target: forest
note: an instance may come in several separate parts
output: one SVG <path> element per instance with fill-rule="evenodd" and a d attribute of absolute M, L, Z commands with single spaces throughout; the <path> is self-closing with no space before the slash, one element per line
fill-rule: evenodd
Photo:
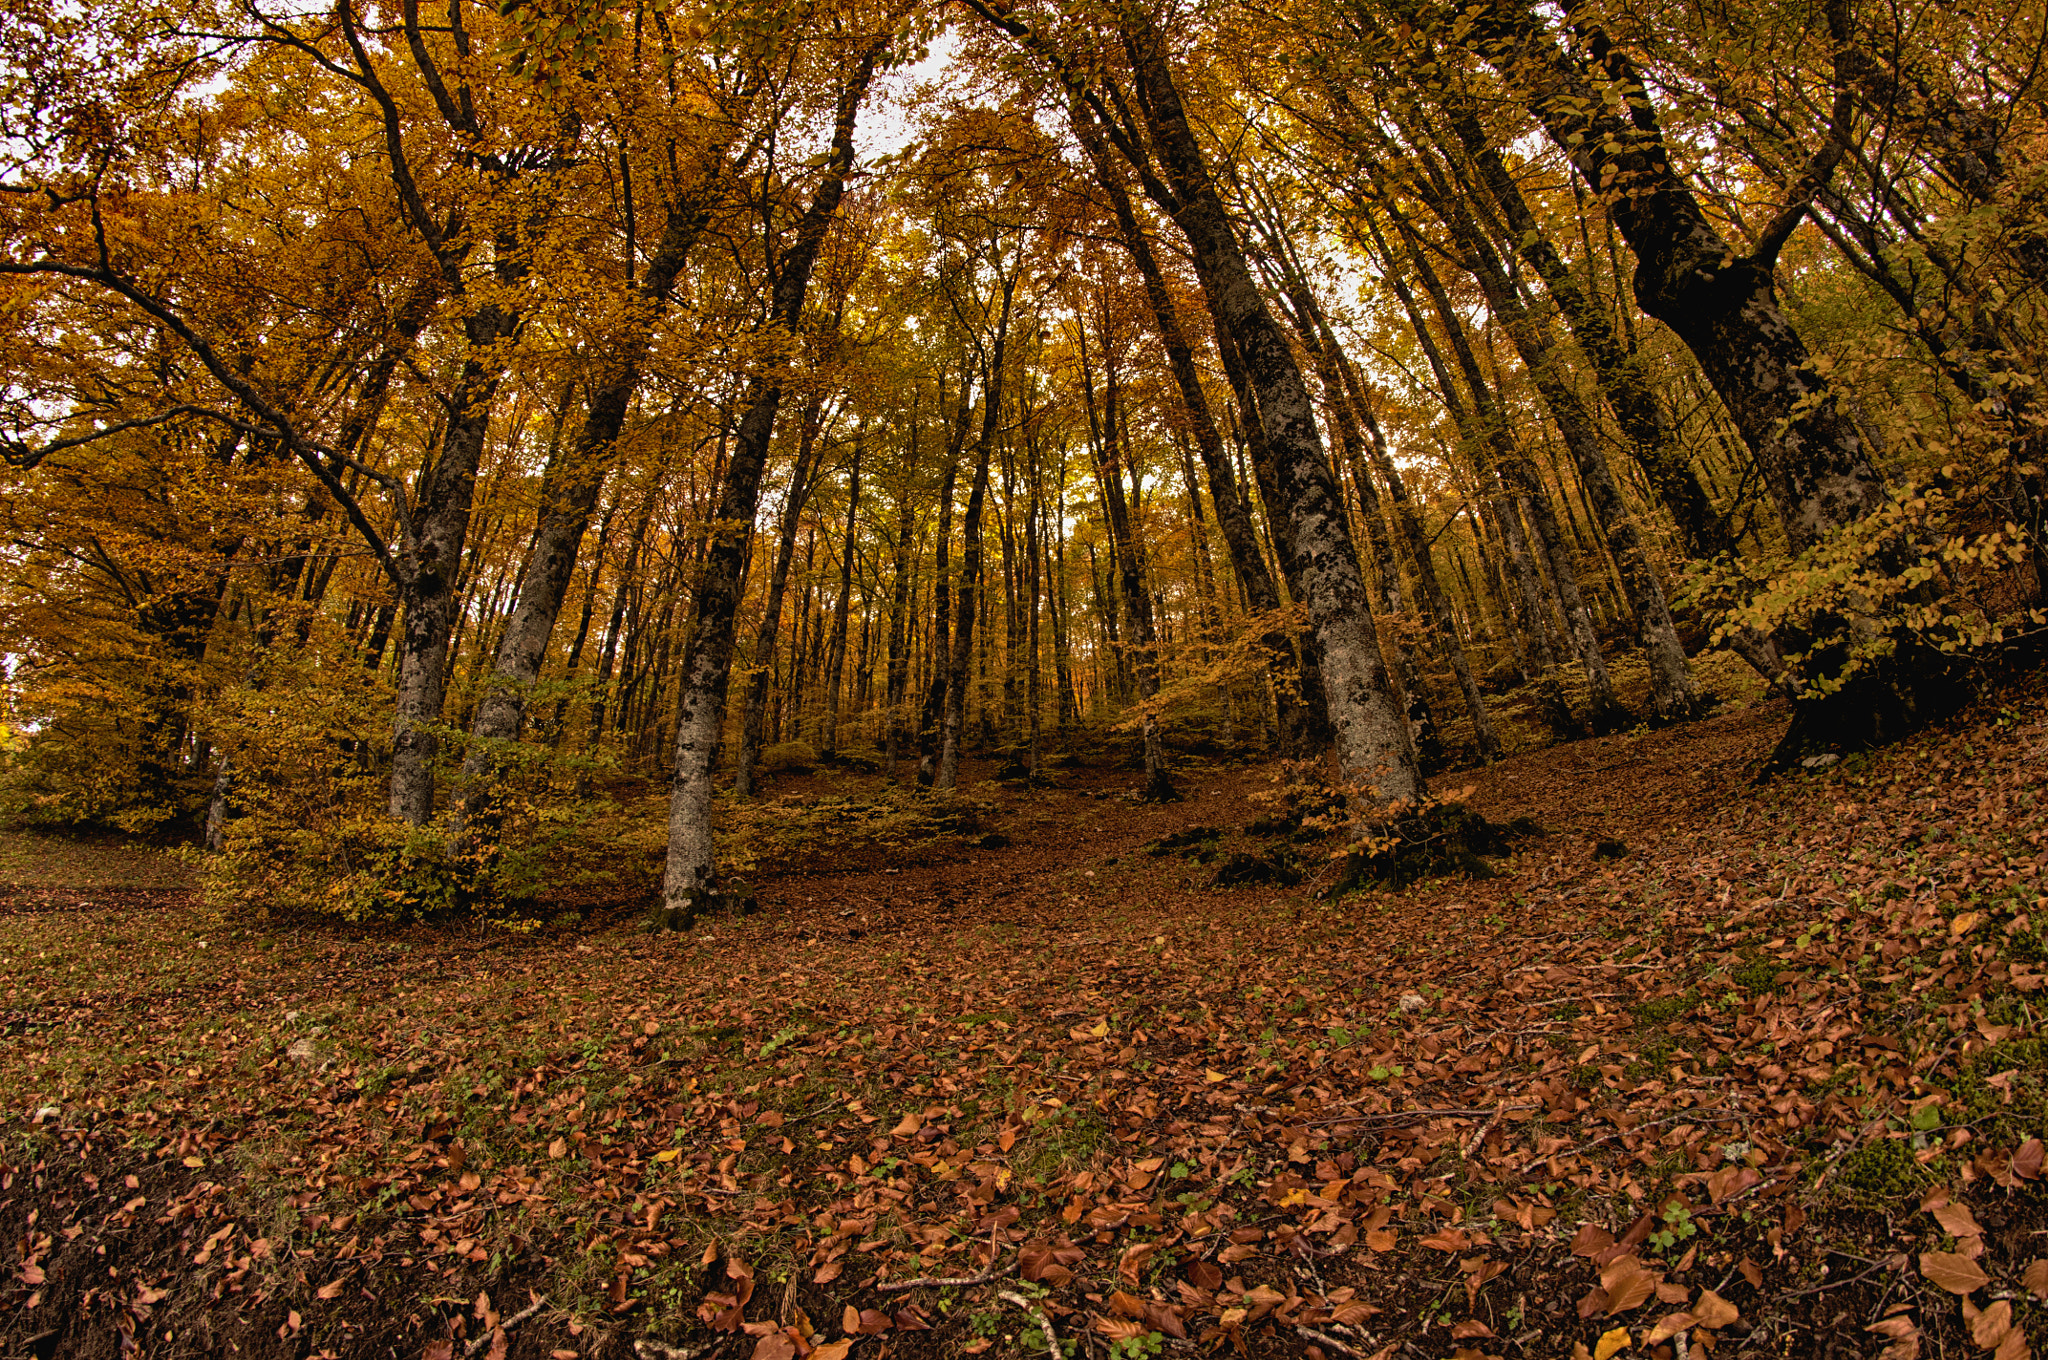
<path fill-rule="evenodd" d="M 0 1290 L 0 1342 L 25 1355 L 909 1357 L 1842 1355 L 2023 1357 L 2048 1340 L 2048 1055 L 2040 1029 L 2048 631 L 2048 11 L 2029 1 L 1310 0 L 396 0 L 19 0 L 0 13 Z"/>

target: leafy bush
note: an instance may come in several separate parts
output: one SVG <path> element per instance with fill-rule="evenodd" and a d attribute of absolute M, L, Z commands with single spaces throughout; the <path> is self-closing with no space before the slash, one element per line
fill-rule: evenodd
<path fill-rule="evenodd" d="M 1884 507 L 1797 556 L 1743 562 L 1728 558 L 1694 568 L 1681 597 L 1715 619 L 1711 642 L 1738 651 L 1770 679 L 1773 686 L 1810 713 L 1824 709 L 1874 739 L 1897 735 L 1961 693 L 1962 672 L 1976 657 L 2024 629 L 2048 625 L 2048 611 L 2016 602 L 2007 579 L 2032 549 L 2017 525 L 1973 531 L 1952 495 L 1954 468 L 1935 479 L 1896 490 Z"/>
<path fill-rule="evenodd" d="M 807 773 L 817 765 L 819 757 L 814 747 L 803 741 L 787 741 L 768 746 L 759 753 L 757 767 L 767 772 Z"/>

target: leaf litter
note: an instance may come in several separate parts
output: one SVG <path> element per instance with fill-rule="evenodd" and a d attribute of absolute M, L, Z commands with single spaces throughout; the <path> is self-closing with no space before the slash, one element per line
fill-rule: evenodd
<path fill-rule="evenodd" d="M 1128 800 L 1107 768 L 1000 797 L 1008 840 L 848 868 L 826 858 L 763 881 L 764 912 L 676 938 L 638 933 L 627 913 L 532 937 L 419 929 L 381 936 L 250 926 L 173 895 L 140 902 L 92 885 L 0 903 L 2 1343 L 14 1354 L 818 1357 L 1051 1354 L 1136 1356 L 1170 1349 L 1249 1356 L 1842 1354 L 2027 1356 L 2048 1313 L 2042 1060 L 2045 705 L 2010 693 L 1901 748 L 1756 788 L 1746 783 L 1784 720 L 1767 710 L 1529 754 L 1453 780 L 1486 817 L 1539 824 L 1486 879 L 1443 878 L 1329 901 L 1307 880 L 1218 889 L 1204 857 L 1147 848 L 1264 853 L 1247 833 L 1270 771 L 1215 763 L 1183 771 L 1188 801 L 1162 809 Z"/>

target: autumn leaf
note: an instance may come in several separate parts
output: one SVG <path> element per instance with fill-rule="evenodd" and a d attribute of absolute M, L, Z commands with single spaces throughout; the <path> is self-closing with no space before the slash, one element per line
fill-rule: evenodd
<path fill-rule="evenodd" d="M 1632 1345 L 1630 1333 L 1624 1328 L 1616 1328 L 1608 1331 L 1600 1337 L 1592 1352 L 1593 1360 L 1606 1360 Z"/>
<path fill-rule="evenodd" d="M 1958 1204 L 1948 1203 L 1933 1209 L 1933 1215 L 1944 1231 L 1953 1237 L 1960 1238 L 1981 1236 L 1982 1230 L 1967 1207 Z"/>
<path fill-rule="evenodd" d="M 1712 1329 L 1725 1328 L 1738 1320 L 1741 1314 L 1739 1309 L 1712 1290 L 1704 1290 L 1691 1309 L 1699 1325 Z"/>
<path fill-rule="evenodd" d="M 1949 1253 L 1923 1253 L 1919 1259 L 1921 1273 L 1931 1283 L 1956 1295 L 1966 1295 L 1988 1283 L 1988 1277 L 1976 1263 L 1965 1256 Z"/>
<path fill-rule="evenodd" d="M 1996 1349 L 2013 1328 L 2011 1302 L 2001 1299 L 1980 1311 L 1972 1308 L 1966 1298 L 1964 1305 L 1965 1318 L 1970 1329 L 1973 1342 L 1981 1349 Z"/>
<path fill-rule="evenodd" d="M 1650 1298 L 1654 1290 L 1654 1279 L 1647 1273 L 1639 1269 L 1623 1274 L 1608 1286 L 1609 1301 L 1605 1311 L 1610 1316 L 1629 1311 L 1640 1306 Z"/>
<path fill-rule="evenodd" d="M 1878 1360 L 1916 1360 L 1920 1347 L 1919 1329 L 1910 1317 L 1903 1314 L 1886 1318 L 1864 1329 L 1887 1339 L 1888 1343 Z"/>

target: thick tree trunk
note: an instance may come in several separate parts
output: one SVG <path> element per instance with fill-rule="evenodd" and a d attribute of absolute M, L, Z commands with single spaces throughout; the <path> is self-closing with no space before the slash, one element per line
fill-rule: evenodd
<path fill-rule="evenodd" d="M 1773 221 L 1756 253 L 1739 255 L 1714 226 L 1694 193 L 1672 166 L 1650 96 L 1629 58 L 1576 8 L 1568 10 L 1593 69 L 1566 53 L 1549 27 L 1521 0 L 1490 0 L 1469 12 L 1470 31 L 1483 57 L 1524 93 L 1532 111 L 1590 184 L 1626 184 L 1607 209 L 1638 259 L 1633 288 L 1644 311 L 1668 325 L 1691 350 L 1749 445 L 1794 551 L 1805 550 L 1833 530 L 1860 519 L 1884 502 L 1884 486 L 1869 449 L 1777 299 L 1774 281 L 1775 254 L 1804 208 L 1795 201 Z M 1626 100 L 1626 113 L 1615 112 L 1596 86 L 1611 86 Z"/>
<path fill-rule="evenodd" d="M 1342 506 L 1314 425 L 1311 401 L 1284 335 L 1268 313 L 1183 111 L 1159 35 L 1148 21 L 1135 20 L 1124 28 L 1148 129 L 1179 200 L 1177 219 L 1187 237 L 1216 320 L 1235 338 L 1257 397 L 1267 443 L 1275 461 L 1285 509 L 1302 559 L 1306 603 L 1319 641 L 1326 698 L 1344 777 L 1361 789 L 1370 788 L 1383 804 L 1412 804 L 1427 793 L 1406 741 L 1403 720 L 1388 694 L 1375 631 Z"/>
<path fill-rule="evenodd" d="M 459 595 L 455 579 L 469 523 L 476 473 L 502 372 L 473 357 L 465 365 L 438 458 L 422 479 L 412 532 L 401 553 L 399 604 L 402 614 L 389 799 L 390 815 L 414 826 L 426 825 L 434 815 L 435 763 L 440 744 L 432 729 L 441 716 Z M 511 318 L 492 307 L 468 322 L 472 352 L 484 349 L 513 330 Z"/>

